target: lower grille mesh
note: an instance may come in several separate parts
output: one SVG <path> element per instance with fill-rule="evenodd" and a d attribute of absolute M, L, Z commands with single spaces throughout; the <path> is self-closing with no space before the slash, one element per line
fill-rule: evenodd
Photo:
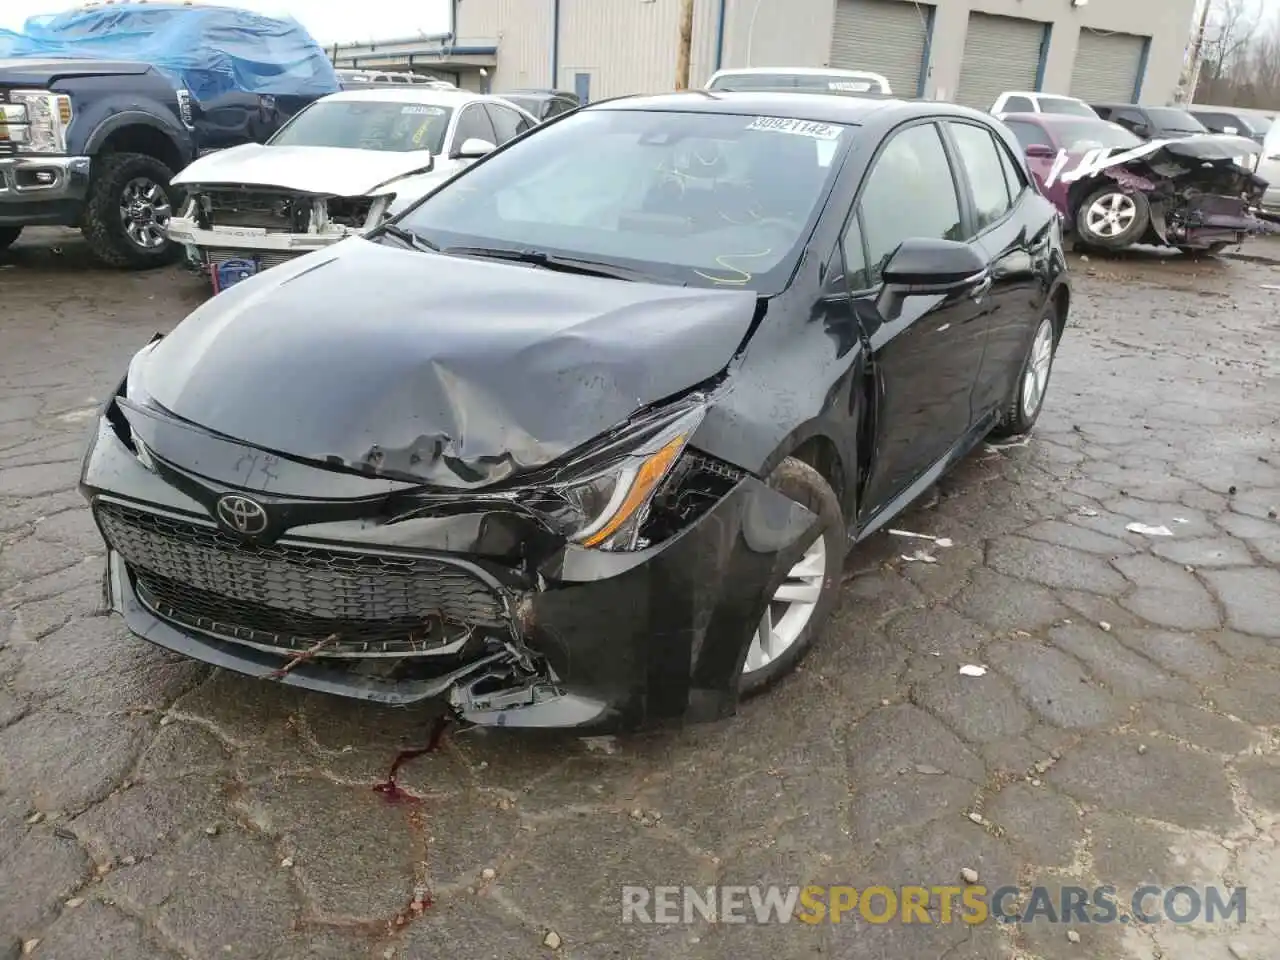
<path fill-rule="evenodd" d="M 105 502 L 95 511 L 104 536 L 136 575 L 141 597 L 158 615 L 230 639 L 297 652 L 337 634 L 321 653 L 329 655 L 368 656 L 428 653 L 463 636 L 470 626 L 500 628 L 505 622 L 501 600 L 487 585 L 466 570 L 435 558 L 350 553 L 296 544 L 247 545 L 206 524 L 177 519 Z"/>

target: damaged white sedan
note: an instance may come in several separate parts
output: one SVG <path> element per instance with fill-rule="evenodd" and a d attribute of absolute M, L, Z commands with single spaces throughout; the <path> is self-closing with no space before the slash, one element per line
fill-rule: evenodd
<path fill-rule="evenodd" d="M 322 98 L 297 114 L 265 144 L 249 144 L 208 154 L 184 169 L 172 182 L 188 193 L 181 215 L 168 221 L 167 238 L 185 247 L 190 265 L 210 278 L 216 292 L 282 262 L 364 232 L 396 214 L 482 156 L 537 125 L 535 117 L 501 98 L 458 90 L 386 87 L 338 93 Z"/>

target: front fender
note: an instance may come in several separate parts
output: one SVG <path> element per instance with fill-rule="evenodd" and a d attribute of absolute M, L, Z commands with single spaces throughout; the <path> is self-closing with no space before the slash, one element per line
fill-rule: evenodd
<path fill-rule="evenodd" d="M 130 126 L 146 126 L 163 134 L 171 141 L 185 165 L 195 157 L 195 145 L 190 133 L 175 120 L 171 122 L 164 116 L 163 109 L 157 105 L 157 113 L 133 109 L 112 114 L 99 122 L 86 139 L 85 153 L 95 155 L 110 136 L 117 131 Z"/>

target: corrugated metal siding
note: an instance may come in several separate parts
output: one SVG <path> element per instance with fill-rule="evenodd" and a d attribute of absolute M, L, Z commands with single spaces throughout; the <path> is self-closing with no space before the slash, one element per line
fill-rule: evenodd
<path fill-rule="evenodd" d="M 491 88 L 496 91 L 528 87 L 541 88 L 551 86 L 551 60 L 552 0 L 459 0 L 455 33 L 461 42 L 474 37 L 496 37 L 498 41 L 497 66 Z"/>
<path fill-rule="evenodd" d="M 917 96 L 922 62 L 928 41 L 928 23 L 932 6 L 894 0 L 837 0 L 830 58 L 831 67 L 869 70 L 883 74 L 887 78 L 894 93 L 910 97 Z"/>
<path fill-rule="evenodd" d="M 988 109 L 1000 93 L 1007 90 L 1035 90 L 1046 24 L 1036 21 L 973 12 L 969 17 L 956 102 L 979 109 Z"/>
<path fill-rule="evenodd" d="M 673 90 L 675 82 L 681 0 L 561 0 L 560 86 L 572 90 L 575 73 L 590 72 L 592 100 L 637 93 L 658 93 Z M 712 0 L 696 0 L 690 76 L 692 87 L 706 79 L 713 59 L 716 3 Z"/>
<path fill-rule="evenodd" d="M 1130 34 L 1100 31 L 1084 28 L 1080 32 L 1070 89 L 1072 95 L 1091 102 L 1129 102 L 1134 94 L 1148 38 Z"/>

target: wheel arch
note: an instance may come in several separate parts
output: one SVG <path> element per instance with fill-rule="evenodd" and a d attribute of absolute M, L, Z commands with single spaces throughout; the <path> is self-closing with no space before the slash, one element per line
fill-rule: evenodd
<path fill-rule="evenodd" d="M 137 112 L 116 115 L 99 126 L 90 137 L 87 149 L 91 155 L 107 152 L 120 153 L 135 153 L 149 156 L 161 162 L 175 174 L 187 164 L 188 151 L 171 131 L 149 114 Z"/>

